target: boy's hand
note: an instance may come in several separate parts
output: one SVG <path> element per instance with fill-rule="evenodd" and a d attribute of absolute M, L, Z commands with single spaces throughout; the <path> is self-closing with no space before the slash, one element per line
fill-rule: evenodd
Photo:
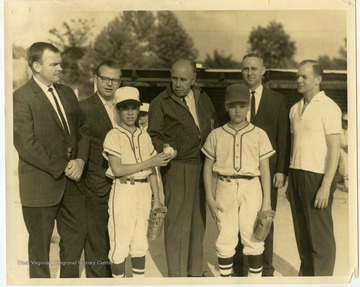
<path fill-rule="evenodd" d="M 166 166 L 172 158 L 171 155 L 167 154 L 166 155 L 163 151 L 162 153 L 160 153 L 151 158 L 152 162 L 152 166 L 158 166 L 156 167 L 162 166 Z"/>
<path fill-rule="evenodd" d="M 220 220 L 218 212 L 223 212 L 223 209 L 219 203 L 218 203 L 214 200 L 209 200 L 211 201 L 207 201 L 207 203 L 208 205 L 213 218 L 218 222 L 220 222 Z"/>
<path fill-rule="evenodd" d="M 156 209 L 157 208 L 161 208 L 166 207 L 162 204 L 161 204 L 159 200 L 154 200 L 153 206 L 152 207 L 152 211 Z"/>
<path fill-rule="evenodd" d="M 163 151 L 164 153 L 169 155 L 170 157 L 171 155 L 171 159 L 175 158 L 177 155 L 177 150 L 173 149 L 169 144 L 165 143 L 163 147 Z"/>

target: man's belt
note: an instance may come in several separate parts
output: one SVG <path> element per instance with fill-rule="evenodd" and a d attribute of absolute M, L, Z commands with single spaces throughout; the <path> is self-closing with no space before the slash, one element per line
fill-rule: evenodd
<path fill-rule="evenodd" d="M 238 175 L 230 175 L 232 176 L 222 175 L 220 174 L 218 175 L 220 180 L 225 181 L 225 180 L 229 182 L 232 180 L 230 179 L 243 179 L 250 180 L 255 178 L 255 176 Z"/>

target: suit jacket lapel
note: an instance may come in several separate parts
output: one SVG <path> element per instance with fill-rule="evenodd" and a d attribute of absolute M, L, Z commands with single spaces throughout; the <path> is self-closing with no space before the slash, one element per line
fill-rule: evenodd
<path fill-rule="evenodd" d="M 114 128 L 113 127 L 112 123 L 106 110 L 103 103 L 97 94 L 96 92 L 93 96 L 92 104 L 93 104 L 95 108 L 99 113 L 99 114 L 104 120 L 106 124 L 109 128 L 110 129 Z"/>
<path fill-rule="evenodd" d="M 65 112 L 67 121 L 69 126 L 71 136 L 73 134 L 74 124 L 74 120 L 72 117 L 70 112 L 73 108 L 69 102 L 68 103 L 67 97 L 63 90 L 62 91 L 61 86 L 55 85 L 54 86 L 55 88 L 60 99 L 60 100 Z M 63 128 L 61 124 L 62 130 Z"/>
<path fill-rule="evenodd" d="M 48 98 L 43 91 L 35 81 L 32 78 L 30 83 L 33 89 L 35 95 L 44 105 L 50 113 L 61 129 L 64 132 L 61 122 L 54 108 Z"/>
<path fill-rule="evenodd" d="M 266 89 L 264 86 L 261 98 L 258 109 L 257 114 L 256 112 L 255 122 L 259 121 L 267 108 L 269 104 L 269 99 L 268 95 L 266 91 Z"/>

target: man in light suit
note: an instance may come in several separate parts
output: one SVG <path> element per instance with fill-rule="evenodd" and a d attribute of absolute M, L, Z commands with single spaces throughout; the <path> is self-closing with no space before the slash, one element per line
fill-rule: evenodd
<path fill-rule="evenodd" d="M 254 53 L 249 53 L 243 57 L 242 64 L 242 70 L 243 78 L 249 90 L 251 99 L 250 110 L 247 117 L 254 125 L 261 128 L 267 133 L 274 150 L 276 150 L 276 154 L 270 158 L 270 172 L 272 180 L 271 201 L 271 208 L 276 211 L 278 189 L 284 186 L 288 172 L 290 159 L 290 135 L 288 111 L 286 107 L 284 96 L 263 86 L 262 83 L 262 78 L 265 72 L 265 68 L 261 57 Z M 273 225 L 265 241 L 265 249 L 263 255 L 263 271 L 262 276 L 273 276 L 274 271 L 273 260 L 273 242 L 274 228 Z M 235 276 L 246 276 L 247 273 L 246 260 L 242 254 L 242 244 L 239 242 L 234 260 L 234 268 Z M 245 259 L 245 266 L 243 265 Z"/>
<path fill-rule="evenodd" d="M 28 63 L 33 73 L 33 77 L 15 92 L 13 98 L 14 144 L 19 154 L 19 176 L 20 196 L 25 224 L 29 234 L 28 250 L 30 278 L 50 278 L 49 259 L 49 253 L 52 233 L 54 228 L 55 220 L 60 237 L 60 278 L 72 278 L 79 277 L 79 262 L 85 239 L 85 197 L 76 184 L 80 179 L 88 156 L 89 144 L 88 128 L 81 113 L 76 96 L 71 88 L 58 84 L 62 70 L 61 65 L 61 56 L 59 50 L 50 43 L 42 42 L 36 42 L 28 49 Z"/>
<path fill-rule="evenodd" d="M 120 67 L 115 61 L 104 61 L 94 71 L 94 80 L 97 90 L 92 96 L 80 102 L 80 107 L 84 114 L 90 130 L 90 147 L 88 164 L 86 168 L 85 176 L 81 186 L 84 191 L 86 199 L 86 221 L 87 232 L 85 246 L 85 259 L 89 264 L 85 265 L 86 277 L 111 277 L 111 271 L 108 259 L 109 246 L 108 227 L 108 205 L 109 193 L 111 188 L 112 180 L 106 177 L 105 173 L 108 167 L 108 161 L 102 156 L 103 144 L 106 134 L 112 129 L 115 124 L 114 117 L 114 92 L 118 89 L 121 82 L 121 72 Z"/>

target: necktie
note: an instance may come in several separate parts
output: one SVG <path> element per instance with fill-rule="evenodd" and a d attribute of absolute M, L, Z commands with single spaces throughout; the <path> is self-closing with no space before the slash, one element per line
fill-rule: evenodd
<path fill-rule="evenodd" d="M 57 99 L 54 93 L 52 88 L 49 88 L 48 90 L 52 95 L 55 102 L 58 113 L 60 117 L 61 121 L 65 134 L 68 140 L 69 139 L 71 138 L 69 129 L 68 128 L 65 118 L 62 112 Z"/>
<path fill-rule="evenodd" d="M 253 123 L 254 123 L 255 117 L 255 91 L 251 91 L 251 100 L 250 115 L 250 122 Z"/>
<path fill-rule="evenodd" d="M 187 108 L 189 108 L 186 101 L 185 97 L 182 97 L 181 99 L 183 103 L 184 103 Z"/>

